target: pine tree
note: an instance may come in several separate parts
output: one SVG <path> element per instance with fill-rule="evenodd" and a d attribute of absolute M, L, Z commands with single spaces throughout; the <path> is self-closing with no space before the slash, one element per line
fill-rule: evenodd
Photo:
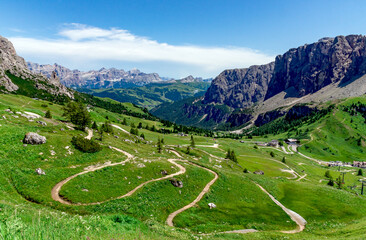
<path fill-rule="evenodd" d="M 186 153 L 186 154 L 190 154 L 190 146 L 187 146 Z"/>
<path fill-rule="evenodd" d="M 282 159 L 282 163 L 286 163 L 286 157 L 283 157 Z"/>
<path fill-rule="evenodd" d="M 161 144 L 164 145 L 165 144 L 164 139 L 163 137 L 161 140 Z"/>
<path fill-rule="evenodd" d="M 76 125 L 78 129 L 83 130 L 85 129 L 85 127 L 89 126 L 91 122 L 91 119 L 90 114 L 85 106 L 81 103 L 73 102 L 69 102 L 63 109 L 64 111 L 63 116 L 65 116 L 68 120 Z"/>
<path fill-rule="evenodd" d="M 143 133 L 141 133 L 140 137 L 143 139 L 145 139 L 145 137 Z"/>
<path fill-rule="evenodd" d="M 342 187 L 342 179 L 340 175 L 336 180 L 336 184 L 337 184 L 339 189 L 343 188 Z"/>
<path fill-rule="evenodd" d="M 271 150 L 270 155 L 271 157 L 275 157 L 275 153 L 272 151 Z"/>
<path fill-rule="evenodd" d="M 332 186 L 334 186 L 334 182 L 333 179 L 330 179 L 328 183 L 327 184 L 327 185 Z"/>
<path fill-rule="evenodd" d="M 231 155 L 231 160 L 235 162 L 236 164 L 238 161 L 236 155 L 234 151 L 235 150 L 232 150 Z"/>
<path fill-rule="evenodd" d="M 243 172 L 246 173 L 248 173 L 248 169 L 246 168 L 244 168 Z"/>
<path fill-rule="evenodd" d="M 190 145 L 193 149 L 195 146 L 195 141 L 193 135 L 191 135 L 191 143 Z"/>
<path fill-rule="evenodd" d="M 329 170 L 326 171 L 324 176 L 327 178 L 332 179 L 332 177 Z"/>
<path fill-rule="evenodd" d="M 97 130 L 98 128 L 97 124 L 94 120 L 93 126 L 92 124 L 92 129 Z"/>
<path fill-rule="evenodd" d="M 126 126 L 128 125 L 126 119 L 127 118 L 124 118 L 122 124 Z"/>
<path fill-rule="evenodd" d="M 162 146 L 160 138 L 158 138 L 157 147 L 158 152 L 161 153 L 162 151 Z"/>
<path fill-rule="evenodd" d="M 140 121 L 137 128 L 139 129 L 142 129 L 142 123 Z"/>
<path fill-rule="evenodd" d="M 225 158 L 227 159 L 231 159 L 231 149 L 228 149 L 227 153 Z"/>
<path fill-rule="evenodd" d="M 359 168 L 357 176 L 358 175 L 359 176 L 363 176 L 363 172 L 361 168 L 360 170 Z"/>
<path fill-rule="evenodd" d="M 50 110 L 47 110 L 45 114 L 45 117 L 51 119 L 52 117 Z"/>
<path fill-rule="evenodd" d="M 103 141 L 103 136 L 104 132 L 102 128 L 102 126 L 99 131 L 100 137 L 100 141 Z"/>

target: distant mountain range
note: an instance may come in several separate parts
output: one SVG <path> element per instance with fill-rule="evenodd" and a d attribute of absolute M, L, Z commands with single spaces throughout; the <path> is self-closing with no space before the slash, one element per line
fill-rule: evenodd
<path fill-rule="evenodd" d="M 366 93 L 366 37 L 361 35 L 350 35 L 331 38 L 324 38 L 315 43 L 306 45 L 291 49 L 284 54 L 277 56 L 274 62 L 263 65 L 240 69 L 225 70 L 213 80 L 205 95 L 199 99 L 185 100 L 181 102 L 163 104 L 152 110 L 155 115 L 179 123 L 210 128 L 222 125 L 233 127 L 252 125 L 259 125 L 277 118 L 284 115 L 286 111 L 296 104 L 320 103 L 330 100 L 362 95 Z"/>
<path fill-rule="evenodd" d="M 30 70 L 35 73 L 41 73 L 47 77 L 51 76 L 52 72 L 56 72 L 62 84 L 68 87 L 77 88 L 93 89 L 108 88 L 128 88 L 142 86 L 150 83 L 169 82 L 174 82 L 178 81 L 187 82 L 192 82 L 211 81 L 212 79 L 193 78 L 192 76 L 179 80 L 160 77 L 157 73 L 144 73 L 137 69 L 133 69 L 129 71 L 126 71 L 122 69 L 110 68 L 111 69 L 102 68 L 99 70 L 92 70 L 85 72 L 77 70 L 71 70 L 56 63 L 52 65 L 47 64 L 41 65 L 36 63 L 28 62 L 27 65 Z"/>

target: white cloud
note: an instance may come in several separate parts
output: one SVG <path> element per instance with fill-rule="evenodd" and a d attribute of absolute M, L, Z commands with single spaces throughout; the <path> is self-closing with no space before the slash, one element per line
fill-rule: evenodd
<path fill-rule="evenodd" d="M 131 34 L 129 31 L 117 28 L 105 29 L 78 24 L 70 24 L 58 33 L 58 39 L 43 39 L 19 37 L 8 38 L 13 43 L 18 53 L 24 56 L 34 56 L 31 58 L 54 59 L 60 59 L 58 63 L 63 64 L 68 61 L 77 62 L 81 65 L 77 68 L 85 68 L 85 64 L 92 62 L 97 63 L 102 66 L 106 62 L 129 62 L 142 65 L 140 63 L 148 64 L 152 62 L 165 62 L 176 66 L 176 72 L 181 64 L 189 72 L 189 66 L 197 70 L 197 68 L 202 70 L 201 76 L 211 74 L 212 77 L 225 69 L 230 68 L 241 68 L 256 64 L 264 64 L 274 60 L 274 56 L 269 56 L 258 51 L 246 48 L 232 47 L 211 47 L 176 45 L 171 45 L 166 43 L 162 43 L 142 37 Z"/>

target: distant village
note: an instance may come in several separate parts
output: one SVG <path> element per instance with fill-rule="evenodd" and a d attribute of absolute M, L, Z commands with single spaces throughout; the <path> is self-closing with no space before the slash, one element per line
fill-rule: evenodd
<path fill-rule="evenodd" d="M 353 163 L 349 162 L 335 161 L 329 161 L 328 164 L 329 167 L 351 167 L 366 168 L 366 162 L 358 161 L 353 161 Z M 272 140 L 269 142 L 254 142 L 256 145 L 264 147 L 270 147 L 279 148 L 280 146 L 280 141 L 278 140 Z M 290 139 L 292 138 L 284 140 L 285 143 L 289 145 L 294 145 L 299 146 L 299 141 L 296 139 Z M 245 141 L 240 141 L 243 142 Z"/>

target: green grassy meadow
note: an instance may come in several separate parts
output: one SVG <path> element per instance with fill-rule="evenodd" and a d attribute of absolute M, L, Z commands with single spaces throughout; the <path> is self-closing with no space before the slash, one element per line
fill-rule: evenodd
<path fill-rule="evenodd" d="M 0 101 L 0 226 L 0 239 L 231 239 L 363 239 L 366 231 L 366 198 L 360 194 L 362 176 L 357 176 L 357 169 L 342 167 L 340 171 L 347 171 L 342 189 L 327 185 L 328 179 L 324 176 L 327 169 L 335 180 L 340 174 L 339 168 L 323 166 L 298 154 L 286 154 L 279 149 L 255 148 L 254 142 L 285 138 L 285 134 L 239 140 L 224 138 L 216 139 L 194 135 L 196 147 L 186 154 L 186 149 L 190 142 L 190 136 L 179 136 L 175 134 L 163 134 L 139 128 L 139 134 L 143 133 L 147 141 L 138 141 L 138 138 L 115 128 L 113 133 L 105 134 L 101 142 L 97 131 L 92 138 L 103 146 L 102 151 L 95 153 L 84 153 L 74 148 L 71 142 L 73 136 L 87 136 L 86 132 L 68 129 L 70 125 L 62 115 L 64 106 L 20 96 L 0 94 Z M 339 106 L 329 116 L 309 125 L 300 126 L 304 132 L 308 129 L 308 136 L 301 140 L 299 151 L 311 157 L 326 161 L 338 160 L 342 161 L 365 160 L 363 141 L 353 141 L 366 135 L 364 120 L 361 116 L 351 116 Z M 99 201 L 107 201 L 101 204 L 86 206 L 65 205 L 53 200 L 50 191 L 59 182 L 70 176 L 83 171 L 88 166 L 102 164 L 107 162 L 116 163 L 126 160 L 125 155 L 108 147 L 113 146 L 132 154 L 135 158 L 123 165 L 117 165 L 81 175 L 71 180 L 61 188 L 60 195 L 75 203 L 91 203 Z M 158 128 L 164 127 L 162 123 L 110 112 L 100 108 L 90 108 L 90 116 L 99 125 L 108 120 L 128 131 L 140 123 Z M 179 169 L 166 160 L 179 158 L 169 149 L 175 149 L 187 162 L 176 161 L 186 168 L 186 172 L 174 178 L 183 182 L 183 188 L 175 188 L 168 179 L 149 183 L 130 196 L 122 199 L 114 199 L 126 193 L 145 181 L 162 177 L 161 170 L 167 170 L 170 175 Z M 296 225 L 285 212 L 253 183 L 258 183 L 285 206 L 301 215 L 307 222 L 305 231 L 295 234 L 286 234 L 279 231 L 295 229 Z M 176 216 L 173 220 L 175 227 L 166 226 L 166 220 L 169 214 L 192 202 L 215 176 L 211 172 L 188 163 L 189 161 L 217 172 L 219 178 L 197 204 Z M 26 132 L 36 132 L 48 139 L 43 145 L 23 145 L 22 140 Z M 9 107 L 14 112 L 32 112 L 43 116 L 40 120 L 46 122 L 47 126 L 6 111 Z M 259 231 L 255 233 L 241 234 L 220 234 L 218 232 L 251 228 Z M 228 149 L 234 150 L 238 159 L 237 163 L 224 159 Z M 156 146 L 157 138 L 164 138 L 163 152 L 159 153 Z M 339 104 L 350 104 L 354 101 L 366 101 L 362 98 L 345 100 Z M 282 170 L 293 170 L 297 176 L 305 176 L 300 181 L 298 177 L 291 179 L 294 175 Z M 53 119 L 42 118 L 48 109 L 52 113 Z M 38 168 L 43 169 L 47 175 L 38 175 L 34 172 Z M 210 209 L 207 203 L 215 203 L 218 208 Z M 264 175 L 252 174 L 258 170 L 264 171 Z M 131 110 L 142 111 L 129 104 Z M 122 125 L 122 119 L 126 119 L 127 125 Z M 209 233 L 213 235 L 204 236 L 200 233 Z M 245 167 L 250 173 L 243 173 Z"/>

